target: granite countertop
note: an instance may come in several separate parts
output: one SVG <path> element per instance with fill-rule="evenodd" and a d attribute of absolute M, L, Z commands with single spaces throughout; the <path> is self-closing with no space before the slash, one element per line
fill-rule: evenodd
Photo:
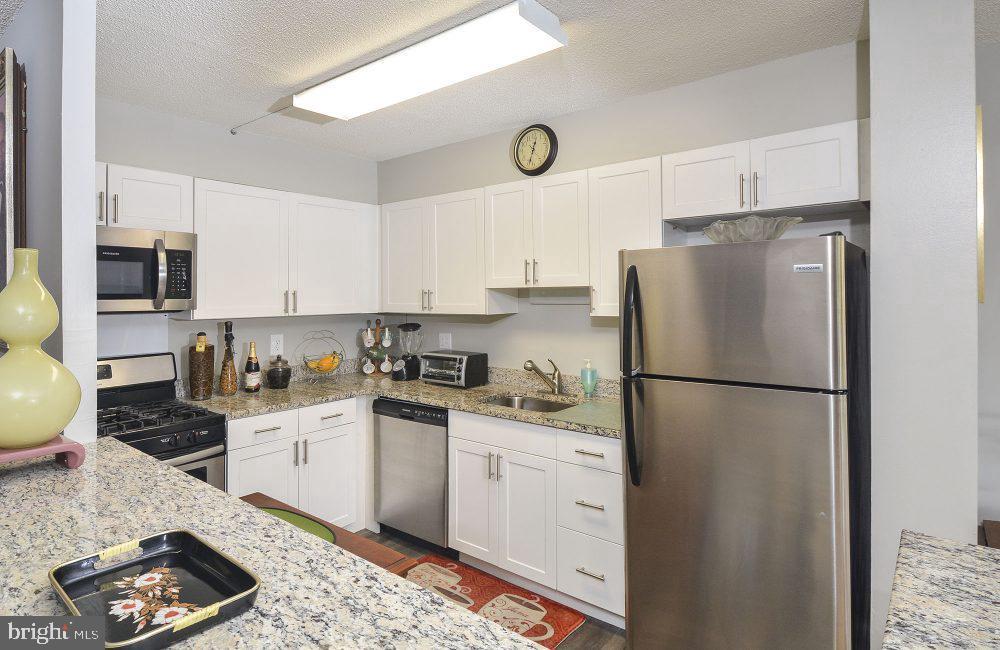
<path fill-rule="evenodd" d="M 247 613 L 213 627 L 181 643 L 177 647 L 277 648 L 308 647 L 425 647 L 448 648 L 488 647 L 521 648 L 538 647 L 533 643 L 376 566 L 108 437 L 87 445 L 87 458 L 81 469 L 68 470 L 45 458 L 0 467 L 0 483 L 4 496 L 4 515 L 0 520 L 0 572 L 4 577 L 0 592 L 0 615 L 66 615 L 48 581 L 49 568 L 125 541 L 176 528 L 189 528 L 260 575 L 262 585 L 255 606 Z"/>
<path fill-rule="evenodd" d="M 965 648 L 1000 647 L 1000 550 L 952 541 L 904 530 L 902 534 L 883 642 L 883 649 L 923 648 L 934 647 Z"/>
<path fill-rule="evenodd" d="M 263 388 L 257 394 L 241 393 L 228 397 L 216 395 L 209 399 L 191 403 L 215 412 L 226 414 L 230 420 L 297 408 L 360 396 L 386 397 L 446 408 L 614 438 L 620 438 L 620 401 L 612 399 L 586 399 L 581 396 L 564 395 L 556 396 L 521 386 L 491 383 L 480 387 L 465 389 L 430 384 L 419 381 L 394 381 L 385 375 L 376 377 L 351 373 L 313 382 L 293 382 L 288 389 L 276 390 Z M 540 413 L 483 403 L 488 399 L 506 395 L 528 395 L 575 405 L 570 409 L 553 413 Z"/>

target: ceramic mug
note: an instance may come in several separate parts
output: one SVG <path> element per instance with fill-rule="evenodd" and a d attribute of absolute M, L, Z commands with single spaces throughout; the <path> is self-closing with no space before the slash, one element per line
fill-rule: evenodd
<path fill-rule="evenodd" d="M 514 594 L 504 593 L 494 598 L 481 608 L 478 613 L 482 616 L 499 624 L 507 629 L 522 635 L 536 642 L 548 639 L 554 635 L 554 629 L 549 623 L 542 621 L 547 612 L 537 601 L 532 601 Z M 541 634 L 535 635 L 527 634 L 538 627 L 543 628 Z"/>

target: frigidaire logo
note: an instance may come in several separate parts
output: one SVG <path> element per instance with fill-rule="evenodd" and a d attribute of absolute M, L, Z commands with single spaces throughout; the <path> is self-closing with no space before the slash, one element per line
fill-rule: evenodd
<path fill-rule="evenodd" d="M 101 254 L 105 256 L 119 256 L 120 254 L 119 252 L 113 251 L 102 251 Z"/>

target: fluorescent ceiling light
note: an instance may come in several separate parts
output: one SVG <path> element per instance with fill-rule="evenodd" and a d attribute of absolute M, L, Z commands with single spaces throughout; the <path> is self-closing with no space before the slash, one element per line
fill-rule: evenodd
<path fill-rule="evenodd" d="M 293 95 L 292 106 L 346 120 L 416 97 L 564 46 L 568 42 L 557 17 L 534 0 L 517 1 L 368 64 Z"/>

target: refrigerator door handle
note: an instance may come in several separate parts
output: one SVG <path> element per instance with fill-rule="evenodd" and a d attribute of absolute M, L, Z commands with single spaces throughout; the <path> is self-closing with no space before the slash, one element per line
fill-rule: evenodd
<path fill-rule="evenodd" d="M 623 436 L 623 440 L 625 448 L 628 474 L 632 485 L 639 486 L 641 482 L 641 476 L 642 466 L 638 451 L 638 446 L 642 440 L 637 440 L 633 399 L 633 393 L 636 389 L 640 394 L 640 404 L 642 386 L 640 378 L 627 377 L 622 379 Z"/>
<path fill-rule="evenodd" d="M 641 372 L 643 351 L 642 346 L 642 309 L 638 283 L 637 270 L 634 265 L 630 265 L 626 271 L 624 297 L 622 308 L 622 372 L 625 377 L 634 377 Z M 638 362 L 633 366 L 633 337 L 636 330 L 638 331 Z"/>

